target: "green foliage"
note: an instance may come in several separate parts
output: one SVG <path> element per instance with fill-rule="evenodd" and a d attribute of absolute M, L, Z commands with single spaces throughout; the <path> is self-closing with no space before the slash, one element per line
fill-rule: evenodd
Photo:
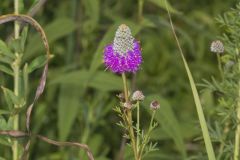
<path fill-rule="evenodd" d="M 175 115 L 174 114 L 170 105 L 167 101 L 161 98 L 160 99 L 158 95 L 148 95 L 145 102 L 144 103 L 145 107 L 147 107 L 147 111 L 150 113 L 149 109 L 148 108 L 150 103 L 154 98 L 154 100 L 158 100 L 161 104 L 161 108 L 160 109 L 156 114 L 155 118 L 158 123 L 162 125 L 161 131 L 165 133 L 169 138 L 173 139 L 177 149 L 181 154 L 182 158 L 185 159 L 186 157 L 186 149 L 184 145 L 184 141 L 182 133 L 180 128 L 181 128 Z M 160 133 L 159 130 L 157 133 L 154 134 Z"/>
<path fill-rule="evenodd" d="M 170 28 L 163 0 L 144 0 L 142 20 L 139 20 L 137 1 L 121 0 L 117 1 L 107 0 L 74 0 L 70 1 L 48 1 L 37 13 L 34 17 L 44 28 L 50 44 L 52 57 L 50 64 L 46 91 L 36 105 L 33 112 L 31 126 L 34 133 L 40 133 L 54 139 L 76 141 L 88 144 L 92 150 L 96 160 L 116 159 L 120 151 L 122 140 L 121 130 L 115 125 L 119 120 L 111 108 L 118 103 L 114 96 L 123 90 L 120 76 L 109 73 L 102 65 L 102 54 L 104 46 L 112 42 L 114 33 L 119 24 L 125 23 L 132 29 L 134 34 L 141 43 L 144 62 L 139 73 L 135 76 L 128 75 L 129 83 L 133 89 L 140 87 L 147 98 L 144 104 L 145 108 L 141 108 L 141 115 L 145 115 L 141 124 L 146 130 L 150 118 L 147 110 L 151 98 L 160 97 L 161 109 L 156 114 L 155 120 L 159 123 L 158 128 L 152 132 L 152 141 L 157 142 L 158 151 L 152 152 L 145 157 L 146 160 L 162 159 L 166 160 L 187 159 L 207 159 L 201 136 L 201 132 L 198 123 L 192 95 L 182 63 L 179 58 L 178 52 Z M 230 32 L 234 33 L 236 28 L 233 16 L 229 13 L 218 19 L 224 28 L 217 28 L 213 18 L 234 5 L 235 0 L 223 1 L 215 1 L 203 0 L 198 2 L 189 0 L 181 1 L 173 0 L 168 2 L 171 7 L 170 11 L 174 16 L 174 23 L 195 81 L 200 82 L 202 78 L 211 81 L 211 76 L 215 77 L 215 81 L 212 85 L 207 84 L 210 90 L 214 90 L 214 94 L 209 96 L 205 89 L 200 95 L 204 106 L 204 111 L 209 122 L 211 137 L 216 142 L 214 146 L 217 150 L 222 136 L 224 122 L 235 116 L 235 107 L 231 107 L 221 99 L 220 103 L 215 103 L 215 98 L 227 91 L 234 93 L 235 86 L 222 84 L 217 71 L 215 56 L 209 53 L 209 43 L 220 31 L 227 30 L 227 34 L 221 37 L 230 56 L 222 57 L 223 64 L 233 59 L 237 42 L 239 42 L 237 34 L 230 36 Z M 1 36 L 0 47 L 0 86 L 6 87 L 5 92 L 1 91 L 0 95 L 0 129 L 11 129 L 12 123 L 12 115 L 18 113 L 24 120 L 26 107 L 32 101 L 42 67 L 45 63 L 46 58 L 43 54 L 44 49 L 39 36 L 35 30 L 24 28 L 19 39 L 15 41 L 8 37 L 12 32 L 12 24 L 0 25 Z M 63 148 L 59 149 L 34 139 L 31 145 L 30 159 L 45 160 L 78 159 L 82 154 L 86 160 L 85 154 L 76 149 Z M 12 64 L 16 58 L 15 51 L 23 54 L 21 65 L 20 80 L 21 84 L 19 97 L 13 96 L 13 71 Z M 12 139 L 0 136 L 0 157 L 10 160 Z M 0 14 L 13 13 L 12 1 L 3 1 L 0 5 Z M 39 0 L 22 1 L 21 13 L 26 14 Z M 125 159 L 132 159 L 130 147 L 125 146 Z M 233 151 L 232 143 L 227 143 L 224 149 L 224 153 Z M 18 111 L 12 109 L 13 102 L 22 105 L 22 109 Z M 226 68 L 232 78 L 237 77 L 232 68 Z M 234 135 L 230 134 L 226 142 L 232 140 Z M 24 121 L 20 121 L 20 127 L 25 126 Z M 236 124 L 236 118 L 229 124 Z M 223 156 L 228 158 L 233 154 L 227 154 Z"/>
<path fill-rule="evenodd" d="M 235 9 L 233 9 L 224 13 L 223 16 L 218 16 L 217 20 L 223 32 L 222 36 L 218 38 L 220 38 L 223 42 L 225 50 L 224 55 L 220 54 L 219 64 L 220 64 L 219 70 L 223 74 L 220 80 L 212 78 L 212 82 L 205 81 L 204 87 L 209 88 L 213 92 L 218 93 L 216 98 L 218 103 L 213 113 L 214 117 L 210 120 L 212 121 L 210 129 L 212 135 L 213 141 L 220 143 L 220 145 L 218 148 L 218 159 L 230 159 L 234 155 L 234 159 L 239 159 L 239 157 L 235 155 L 237 151 L 239 146 L 233 141 L 237 141 L 237 131 L 235 132 L 237 128 L 239 119 L 239 110 L 238 112 L 239 104 L 239 68 L 239 43 L 240 37 L 238 33 L 240 25 L 239 13 L 240 9 L 240 5 L 238 4 Z"/>

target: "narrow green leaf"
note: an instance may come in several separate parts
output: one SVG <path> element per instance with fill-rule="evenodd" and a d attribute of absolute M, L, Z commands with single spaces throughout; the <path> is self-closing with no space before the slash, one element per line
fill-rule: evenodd
<path fill-rule="evenodd" d="M 20 36 L 21 41 L 20 42 L 21 50 L 24 51 L 25 47 L 26 40 L 27 38 L 28 30 L 28 26 L 25 26 L 23 29 L 22 33 L 21 34 L 21 38 Z"/>
<path fill-rule="evenodd" d="M 8 124 L 6 120 L 5 121 L 4 117 L 0 116 L 0 130 L 9 130 Z M 0 144 L 7 146 L 11 146 L 11 143 L 8 141 L 8 137 L 0 137 Z"/>
<path fill-rule="evenodd" d="M 41 55 L 43 56 L 39 56 L 32 61 L 29 65 L 28 68 L 28 72 L 27 70 L 28 74 L 29 74 L 35 70 L 42 67 L 46 64 L 47 60 L 47 59 L 46 55 Z"/>
<path fill-rule="evenodd" d="M 90 32 L 94 30 L 98 25 L 97 24 L 99 19 L 99 15 L 100 5 L 99 0 L 83 0 L 83 4 L 85 9 L 86 15 L 89 18 L 85 21 L 84 25 L 86 26 L 84 28 L 86 32 Z"/>
<path fill-rule="evenodd" d="M 23 83 L 24 87 L 25 99 L 27 97 L 28 87 L 28 65 L 27 62 L 24 66 L 23 71 Z"/>
<path fill-rule="evenodd" d="M 11 58 L 15 58 L 14 54 L 13 54 L 6 44 L 6 43 L 1 40 L 0 41 L 0 54 L 2 54 L 6 56 Z"/>
<path fill-rule="evenodd" d="M 9 114 L 10 114 L 10 112 L 6 110 L 0 109 L 0 115 Z"/>
<path fill-rule="evenodd" d="M 11 39 L 11 42 L 10 40 L 8 47 L 9 45 L 9 48 L 13 51 L 11 52 L 17 53 L 15 52 L 19 53 L 23 53 L 23 51 L 21 47 L 21 39 L 19 38 L 17 39 Z"/>
<path fill-rule="evenodd" d="M 72 126 L 77 116 L 79 107 L 80 107 L 79 99 L 79 95 L 80 93 L 78 87 L 75 86 L 70 84 L 65 84 L 61 86 L 58 103 L 58 122 L 59 138 L 61 141 L 65 141 L 67 138 L 69 134 L 72 129 Z"/>
<path fill-rule="evenodd" d="M 1 137 L 0 140 L 0 144 L 11 147 L 12 145 L 6 137 Z M 1 157 L 0 159 L 1 160 Z M 5 160 L 5 159 L 4 158 L 4 160 Z"/>
<path fill-rule="evenodd" d="M 83 87 L 86 82 L 87 81 L 88 81 L 87 86 L 90 87 L 104 91 L 112 91 L 121 90 L 122 88 L 122 78 L 109 72 L 99 71 L 97 71 L 94 75 L 90 76 L 91 73 L 89 71 L 83 70 L 78 70 L 80 71 L 76 71 L 68 73 L 62 74 L 59 76 L 49 80 L 49 84 L 73 84 L 80 87 Z"/>
<path fill-rule="evenodd" d="M 213 160 L 215 160 L 216 159 L 213 147 L 209 133 L 203 110 L 196 86 L 187 62 L 185 58 L 180 44 L 177 36 L 175 30 L 172 20 L 168 5 L 166 0 L 165 0 L 165 4 L 168 14 L 171 26 L 172 31 L 178 47 L 182 60 L 184 64 L 185 69 L 187 73 L 190 84 L 192 91 L 194 99 L 200 124 L 202 131 L 203 136 L 208 156 L 208 159 Z"/>
<path fill-rule="evenodd" d="M 4 87 L 2 87 L 4 94 L 6 100 L 8 105 L 9 105 L 10 109 L 11 109 L 14 104 L 21 106 L 25 104 L 25 101 L 22 99 L 16 96 L 13 91 L 10 90 Z"/>
<path fill-rule="evenodd" d="M 0 54 L 0 62 L 5 63 L 11 65 L 13 63 L 13 59 L 8 57 L 4 55 L 1 55 L 1 52 Z"/>
<path fill-rule="evenodd" d="M 7 122 L 1 115 L 0 118 L 0 130 L 7 130 Z"/>
<path fill-rule="evenodd" d="M 215 156 L 212 144 L 209 133 L 203 110 L 203 108 L 201 104 L 200 98 L 197 91 L 195 83 L 190 70 L 187 63 L 185 58 L 183 54 L 181 52 L 181 56 L 187 73 L 189 80 L 193 95 L 195 104 L 196 106 L 197 111 L 199 120 L 203 135 L 209 158 L 209 159 L 214 160 L 216 159 Z"/>
<path fill-rule="evenodd" d="M 1 65 L 0 63 L 0 71 L 1 71 L 7 74 L 12 75 L 13 75 L 13 71 L 8 67 L 4 65 Z"/>
<path fill-rule="evenodd" d="M 19 0 L 18 4 L 19 12 L 21 13 L 24 9 L 24 0 Z"/>
<path fill-rule="evenodd" d="M 12 110 L 14 105 L 12 102 L 12 101 L 10 97 L 6 92 L 7 91 L 3 90 L 4 96 L 4 98 L 6 102 L 9 109 Z M 2 88 L 3 88 L 3 87 L 2 86 Z"/>
<path fill-rule="evenodd" d="M 147 0 L 150 2 L 161 8 L 166 9 L 165 3 L 164 0 Z M 169 8 L 168 8 L 171 13 L 179 13 L 179 11 L 178 11 L 169 4 L 169 2 L 167 2 Z"/>
<path fill-rule="evenodd" d="M 49 44 L 73 32 L 76 28 L 77 27 L 74 21 L 68 18 L 64 18 L 62 17 L 58 19 L 47 25 L 44 29 L 48 38 L 48 40 Z M 40 39 L 39 35 L 37 34 L 36 34 L 32 36 L 31 39 L 26 47 L 26 51 L 24 57 L 25 59 L 31 58 L 37 53 L 40 51 L 44 50 L 44 47 L 42 43 L 39 43 Z"/>

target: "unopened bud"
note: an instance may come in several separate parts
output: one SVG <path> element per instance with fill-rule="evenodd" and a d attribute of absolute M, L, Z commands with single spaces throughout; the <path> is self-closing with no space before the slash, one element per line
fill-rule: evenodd
<path fill-rule="evenodd" d="M 156 100 L 155 100 L 151 102 L 150 107 L 152 110 L 156 110 L 160 108 L 160 103 Z"/>
<path fill-rule="evenodd" d="M 137 91 L 134 92 L 132 96 L 132 100 L 135 101 L 143 101 L 145 97 L 142 92 L 142 91 L 137 90 Z"/>

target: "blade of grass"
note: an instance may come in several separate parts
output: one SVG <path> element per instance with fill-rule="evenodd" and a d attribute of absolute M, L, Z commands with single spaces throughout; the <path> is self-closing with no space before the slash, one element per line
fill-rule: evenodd
<path fill-rule="evenodd" d="M 166 8 L 168 15 L 172 31 L 178 47 L 187 73 L 192 91 L 196 107 L 199 120 L 202 131 L 203 136 L 208 157 L 209 160 L 215 160 L 215 154 L 213 148 L 208 130 L 206 121 L 204 115 L 203 110 L 198 93 L 196 87 L 195 83 L 190 70 L 188 66 L 187 62 L 185 58 L 181 47 L 177 36 L 175 31 L 174 26 L 172 21 L 171 16 L 166 0 L 165 1 Z"/>

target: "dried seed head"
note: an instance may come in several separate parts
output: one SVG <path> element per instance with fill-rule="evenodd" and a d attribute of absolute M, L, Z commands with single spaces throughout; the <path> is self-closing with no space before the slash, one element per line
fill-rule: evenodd
<path fill-rule="evenodd" d="M 160 103 L 156 100 L 155 100 L 151 102 L 150 107 L 152 110 L 156 110 L 160 108 Z"/>
<path fill-rule="evenodd" d="M 224 47 L 223 43 L 219 40 L 215 40 L 217 41 L 213 41 L 211 44 L 211 47 L 210 48 L 211 52 L 218 53 L 220 54 L 224 52 Z"/>
<path fill-rule="evenodd" d="M 135 101 L 143 101 L 145 97 L 142 92 L 142 91 L 137 90 L 137 91 L 134 92 L 132 96 L 132 100 Z"/>
<path fill-rule="evenodd" d="M 125 55 L 128 51 L 132 51 L 134 47 L 134 39 L 131 33 L 131 31 L 129 27 L 127 25 L 123 24 L 119 26 L 115 34 L 113 45 L 113 49 L 115 53 L 117 53 L 121 55 Z"/>
<path fill-rule="evenodd" d="M 130 102 L 125 102 L 124 104 L 123 102 L 123 107 L 127 109 L 131 109 L 132 107 L 132 103 Z"/>

